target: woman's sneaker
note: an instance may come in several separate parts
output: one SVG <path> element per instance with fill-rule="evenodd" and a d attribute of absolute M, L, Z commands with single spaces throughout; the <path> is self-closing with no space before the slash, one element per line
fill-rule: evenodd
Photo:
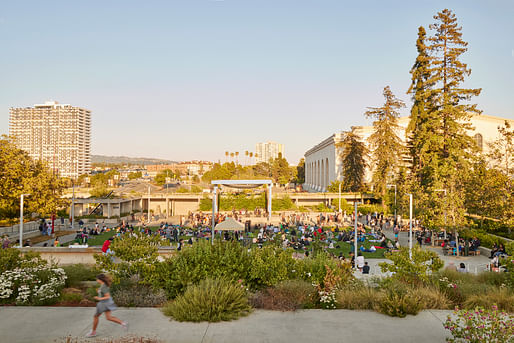
<path fill-rule="evenodd" d="M 91 330 L 85 337 L 86 337 L 88 338 L 97 336 L 97 335 L 95 331 Z"/>
<path fill-rule="evenodd" d="M 128 330 L 129 324 L 126 322 L 124 322 L 121 324 L 124 329 L 127 330 Z"/>

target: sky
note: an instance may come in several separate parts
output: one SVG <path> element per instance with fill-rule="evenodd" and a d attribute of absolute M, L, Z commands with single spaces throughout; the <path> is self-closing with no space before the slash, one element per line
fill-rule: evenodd
<path fill-rule="evenodd" d="M 413 1 L 273 0 L 65 1 L 20 1 L 0 1 L 0 134 L 8 134 L 9 108 L 30 106 L 50 99 L 92 110 L 92 154 L 163 158 L 177 161 L 199 159 L 224 162 L 224 151 L 254 151 L 257 142 L 276 141 L 285 145 L 285 157 L 295 165 L 306 151 L 332 134 L 356 125 L 370 124 L 363 114 L 368 106 L 379 106 L 383 103 L 382 90 L 388 84 L 394 93 L 409 104 L 410 69 L 416 57 L 417 28 L 421 25 L 428 29 L 438 11 L 448 8 L 455 12 L 469 50 L 461 59 L 473 70 L 465 86 L 484 89 L 475 101 L 484 114 L 514 119 L 514 0 Z M 408 107 L 402 113 L 408 115 Z"/>

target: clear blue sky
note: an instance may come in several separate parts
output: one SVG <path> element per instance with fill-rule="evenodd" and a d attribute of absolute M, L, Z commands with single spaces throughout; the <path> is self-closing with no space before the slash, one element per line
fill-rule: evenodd
<path fill-rule="evenodd" d="M 463 28 L 464 40 L 469 41 L 469 50 L 462 58 L 473 70 L 468 86 L 484 88 L 482 94 L 476 101 L 485 114 L 514 118 L 514 2 L 509 0 L 481 1 L 422 1 L 265 0 L 97 1 L 47 1 L 3 1 L 0 6 L 0 133 L 8 133 L 9 107 L 29 106 L 49 99 L 84 107 L 93 111 L 93 154 L 159 157 L 180 160 L 197 159 L 224 160 L 224 151 L 253 151 L 256 142 L 272 140 L 285 144 L 286 156 L 291 163 L 296 163 L 306 150 L 335 132 L 368 123 L 363 116 L 366 106 L 380 106 L 382 88 L 387 84 L 401 98 L 407 101 L 406 91 L 410 82 L 409 70 L 416 56 L 415 43 L 418 25 L 428 27 L 437 11 L 447 8 L 454 10 Z"/>

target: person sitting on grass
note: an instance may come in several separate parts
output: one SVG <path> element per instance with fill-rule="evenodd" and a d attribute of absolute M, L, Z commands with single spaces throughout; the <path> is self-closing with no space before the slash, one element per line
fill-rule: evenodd
<path fill-rule="evenodd" d="M 467 270 L 464 263 L 461 262 L 459 266 L 459 268 L 457 268 L 457 271 L 461 273 L 466 273 L 467 271 Z"/>

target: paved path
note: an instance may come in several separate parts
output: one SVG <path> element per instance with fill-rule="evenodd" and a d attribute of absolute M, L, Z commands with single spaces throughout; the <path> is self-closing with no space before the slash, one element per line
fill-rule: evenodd
<path fill-rule="evenodd" d="M 448 311 L 424 311 L 416 316 L 409 316 L 403 319 L 391 317 L 368 311 L 330 310 L 308 310 L 293 312 L 264 311 L 258 310 L 246 317 L 235 321 L 212 324 L 206 323 L 181 323 L 170 320 L 157 309 L 150 308 L 120 309 L 113 314 L 130 323 L 128 334 L 118 325 L 106 321 L 103 315 L 100 321 L 97 338 L 118 337 L 129 334 L 160 338 L 164 342 L 184 343 L 279 342 L 309 343 L 316 342 L 330 343 L 355 342 L 363 343 L 368 342 L 420 343 L 427 342 L 433 343 L 445 341 L 446 333 L 442 324 L 446 317 Z M 13 343 L 20 342 L 61 342 L 61 338 L 70 335 L 74 337 L 83 337 L 90 329 L 94 308 L 36 307 L 1 307 L 0 312 L 0 341 Z"/>

